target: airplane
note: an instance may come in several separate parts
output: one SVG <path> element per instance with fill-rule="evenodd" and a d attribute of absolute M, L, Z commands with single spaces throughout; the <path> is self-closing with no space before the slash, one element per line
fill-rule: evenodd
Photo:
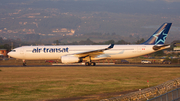
<path fill-rule="evenodd" d="M 148 40 L 141 44 L 137 45 L 113 45 L 115 44 L 107 45 L 69 45 L 43 46 L 24 46 L 16 48 L 9 52 L 8 55 L 11 57 L 23 60 L 23 66 L 26 66 L 26 62 L 25 60 L 56 60 L 60 59 L 63 64 L 78 63 L 82 63 L 80 62 L 86 61 L 85 64 L 87 66 L 95 66 L 96 64 L 97 63 L 91 61 L 95 60 L 106 59 L 122 59 L 135 57 L 151 53 L 168 48 L 171 46 L 168 44 L 164 44 L 168 34 L 170 28 L 172 24 L 173 23 L 165 23 L 160 26 L 160 27 Z"/>

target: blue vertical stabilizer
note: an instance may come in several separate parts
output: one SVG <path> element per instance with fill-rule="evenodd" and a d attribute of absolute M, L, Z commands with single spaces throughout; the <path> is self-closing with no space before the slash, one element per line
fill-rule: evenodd
<path fill-rule="evenodd" d="M 160 44 L 164 44 L 168 34 L 170 28 L 172 24 L 173 23 L 164 23 L 150 38 L 145 42 L 141 44 L 150 45 L 155 45 Z"/>

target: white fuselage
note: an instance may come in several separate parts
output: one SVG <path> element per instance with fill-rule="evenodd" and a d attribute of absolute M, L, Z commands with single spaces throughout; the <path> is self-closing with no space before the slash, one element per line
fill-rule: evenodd
<path fill-rule="evenodd" d="M 101 49 L 103 49 L 109 46 L 110 45 L 59 45 L 55 46 L 24 46 L 17 48 L 16 48 L 8 54 L 10 56 L 14 58 L 26 60 L 48 60 L 57 59 L 61 59 L 61 56 L 69 55 L 73 54 L 72 55 L 85 52 Z M 155 52 L 152 47 L 155 45 L 114 45 L 113 49 L 105 50 L 102 55 L 106 56 L 103 59 L 100 55 L 99 59 L 98 57 L 93 57 L 92 60 L 105 59 L 121 59 L 134 57 L 143 55 Z"/>

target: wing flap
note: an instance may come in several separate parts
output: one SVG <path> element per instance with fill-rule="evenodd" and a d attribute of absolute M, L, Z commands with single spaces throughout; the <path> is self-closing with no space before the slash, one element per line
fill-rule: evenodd
<path fill-rule="evenodd" d="M 85 52 L 79 53 L 74 54 L 75 56 L 83 58 L 88 56 L 95 57 L 99 55 L 104 54 L 103 52 L 106 50 L 108 50 L 114 47 L 114 44 L 111 44 L 110 46 L 104 49 L 94 50 Z"/>

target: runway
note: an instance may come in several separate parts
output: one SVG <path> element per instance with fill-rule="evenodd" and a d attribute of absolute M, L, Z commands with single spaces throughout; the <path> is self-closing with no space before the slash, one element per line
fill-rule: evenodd
<path fill-rule="evenodd" d="M 180 64 L 113 64 L 115 65 L 111 64 L 104 64 L 93 66 L 78 65 L 74 65 L 73 63 L 73 65 L 69 64 L 70 65 L 29 65 L 25 66 L 21 65 L 0 65 L 0 67 L 70 67 L 68 66 L 73 67 L 78 67 L 76 66 L 81 67 L 107 67 L 111 66 L 120 67 L 180 67 Z"/>

